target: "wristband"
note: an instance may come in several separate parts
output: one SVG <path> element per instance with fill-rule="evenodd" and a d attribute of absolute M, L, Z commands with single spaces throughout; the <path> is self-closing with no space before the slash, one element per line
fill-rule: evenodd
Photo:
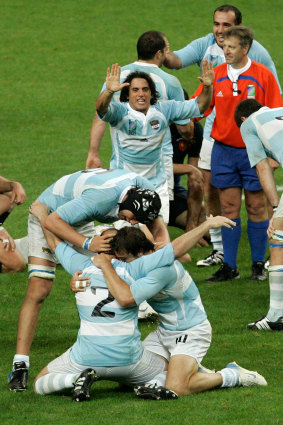
<path fill-rule="evenodd" d="M 276 206 L 272 206 L 273 212 L 275 213 L 277 211 L 278 205 Z"/>
<path fill-rule="evenodd" d="M 3 226 L 0 226 L 0 231 L 3 230 L 5 230 Z"/>
<path fill-rule="evenodd" d="M 89 237 L 85 239 L 83 245 L 82 243 L 82 248 L 88 250 L 90 246 L 93 239 L 93 237 Z"/>

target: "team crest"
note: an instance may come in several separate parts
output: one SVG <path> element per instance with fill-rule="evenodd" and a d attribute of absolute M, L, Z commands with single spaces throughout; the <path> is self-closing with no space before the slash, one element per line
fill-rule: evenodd
<path fill-rule="evenodd" d="M 150 123 L 150 124 L 152 128 L 152 129 L 157 130 L 160 128 L 160 124 L 159 120 L 152 120 Z"/>
<path fill-rule="evenodd" d="M 185 152 L 187 147 L 187 146 L 182 139 L 181 141 L 180 139 L 178 146 L 178 147 L 181 152 Z"/>
<path fill-rule="evenodd" d="M 129 120 L 129 135 L 136 135 L 137 125 L 137 124 L 136 120 Z"/>

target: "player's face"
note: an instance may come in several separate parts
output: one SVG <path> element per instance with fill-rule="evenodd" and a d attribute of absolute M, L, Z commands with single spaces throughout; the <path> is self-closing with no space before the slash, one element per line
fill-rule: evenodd
<path fill-rule="evenodd" d="M 135 216 L 131 211 L 127 210 L 121 210 L 119 213 L 119 219 L 124 220 L 130 223 L 132 225 L 140 223 L 138 222 L 140 221 L 136 220 Z"/>
<path fill-rule="evenodd" d="M 242 68 L 247 62 L 247 55 L 249 48 L 248 46 L 242 47 L 238 38 L 236 37 L 230 37 L 226 39 L 225 38 L 223 45 L 223 49 L 225 57 L 226 62 L 231 65 L 235 68 Z"/>
<path fill-rule="evenodd" d="M 133 109 L 143 113 L 146 114 L 150 106 L 151 94 L 151 92 L 148 83 L 145 79 L 141 78 L 135 78 L 131 81 L 129 89 L 129 103 L 130 105 Z"/>
<path fill-rule="evenodd" d="M 224 40 L 222 36 L 223 32 L 229 28 L 229 27 L 234 26 L 235 19 L 235 15 L 233 11 L 223 12 L 219 12 L 219 11 L 214 14 L 213 32 L 216 42 L 220 47 L 223 47 L 223 44 Z"/>

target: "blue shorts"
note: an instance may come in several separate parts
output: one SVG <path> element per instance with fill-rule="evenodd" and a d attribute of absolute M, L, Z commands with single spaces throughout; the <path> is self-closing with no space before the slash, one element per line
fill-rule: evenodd
<path fill-rule="evenodd" d="M 222 189 L 233 187 L 238 187 L 243 188 L 249 191 L 257 191 L 262 190 L 262 188 L 257 175 L 256 169 L 250 167 L 248 156 L 245 148 L 237 148 L 226 145 L 219 142 L 215 141 L 212 151 L 211 164 L 211 182 L 214 187 Z"/>
<path fill-rule="evenodd" d="M 174 187 L 174 200 L 170 201 L 170 208 L 169 221 L 168 225 L 170 226 L 174 226 L 178 227 L 176 224 L 176 220 L 179 215 L 186 211 L 188 207 L 187 204 L 187 192 L 188 192 L 183 186 L 179 185 Z"/>

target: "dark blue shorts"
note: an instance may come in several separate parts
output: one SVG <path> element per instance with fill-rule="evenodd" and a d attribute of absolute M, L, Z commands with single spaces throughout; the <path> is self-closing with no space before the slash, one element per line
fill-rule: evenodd
<path fill-rule="evenodd" d="M 187 190 L 183 187 L 180 185 L 177 187 L 175 187 L 174 192 L 174 200 L 170 202 L 170 206 L 169 221 L 168 225 L 171 226 L 175 226 L 176 218 L 185 211 L 187 210 Z"/>
<path fill-rule="evenodd" d="M 257 191 L 262 189 L 262 188 L 257 175 L 256 169 L 250 167 L 248 156 L 245 148 L 235 148 L 215 141 L 212 151 L 211 164 L 211 182 L 214 187 L 222 189 L 232 187 L 238 187 L 243 188 L 249 191 Z"/>

